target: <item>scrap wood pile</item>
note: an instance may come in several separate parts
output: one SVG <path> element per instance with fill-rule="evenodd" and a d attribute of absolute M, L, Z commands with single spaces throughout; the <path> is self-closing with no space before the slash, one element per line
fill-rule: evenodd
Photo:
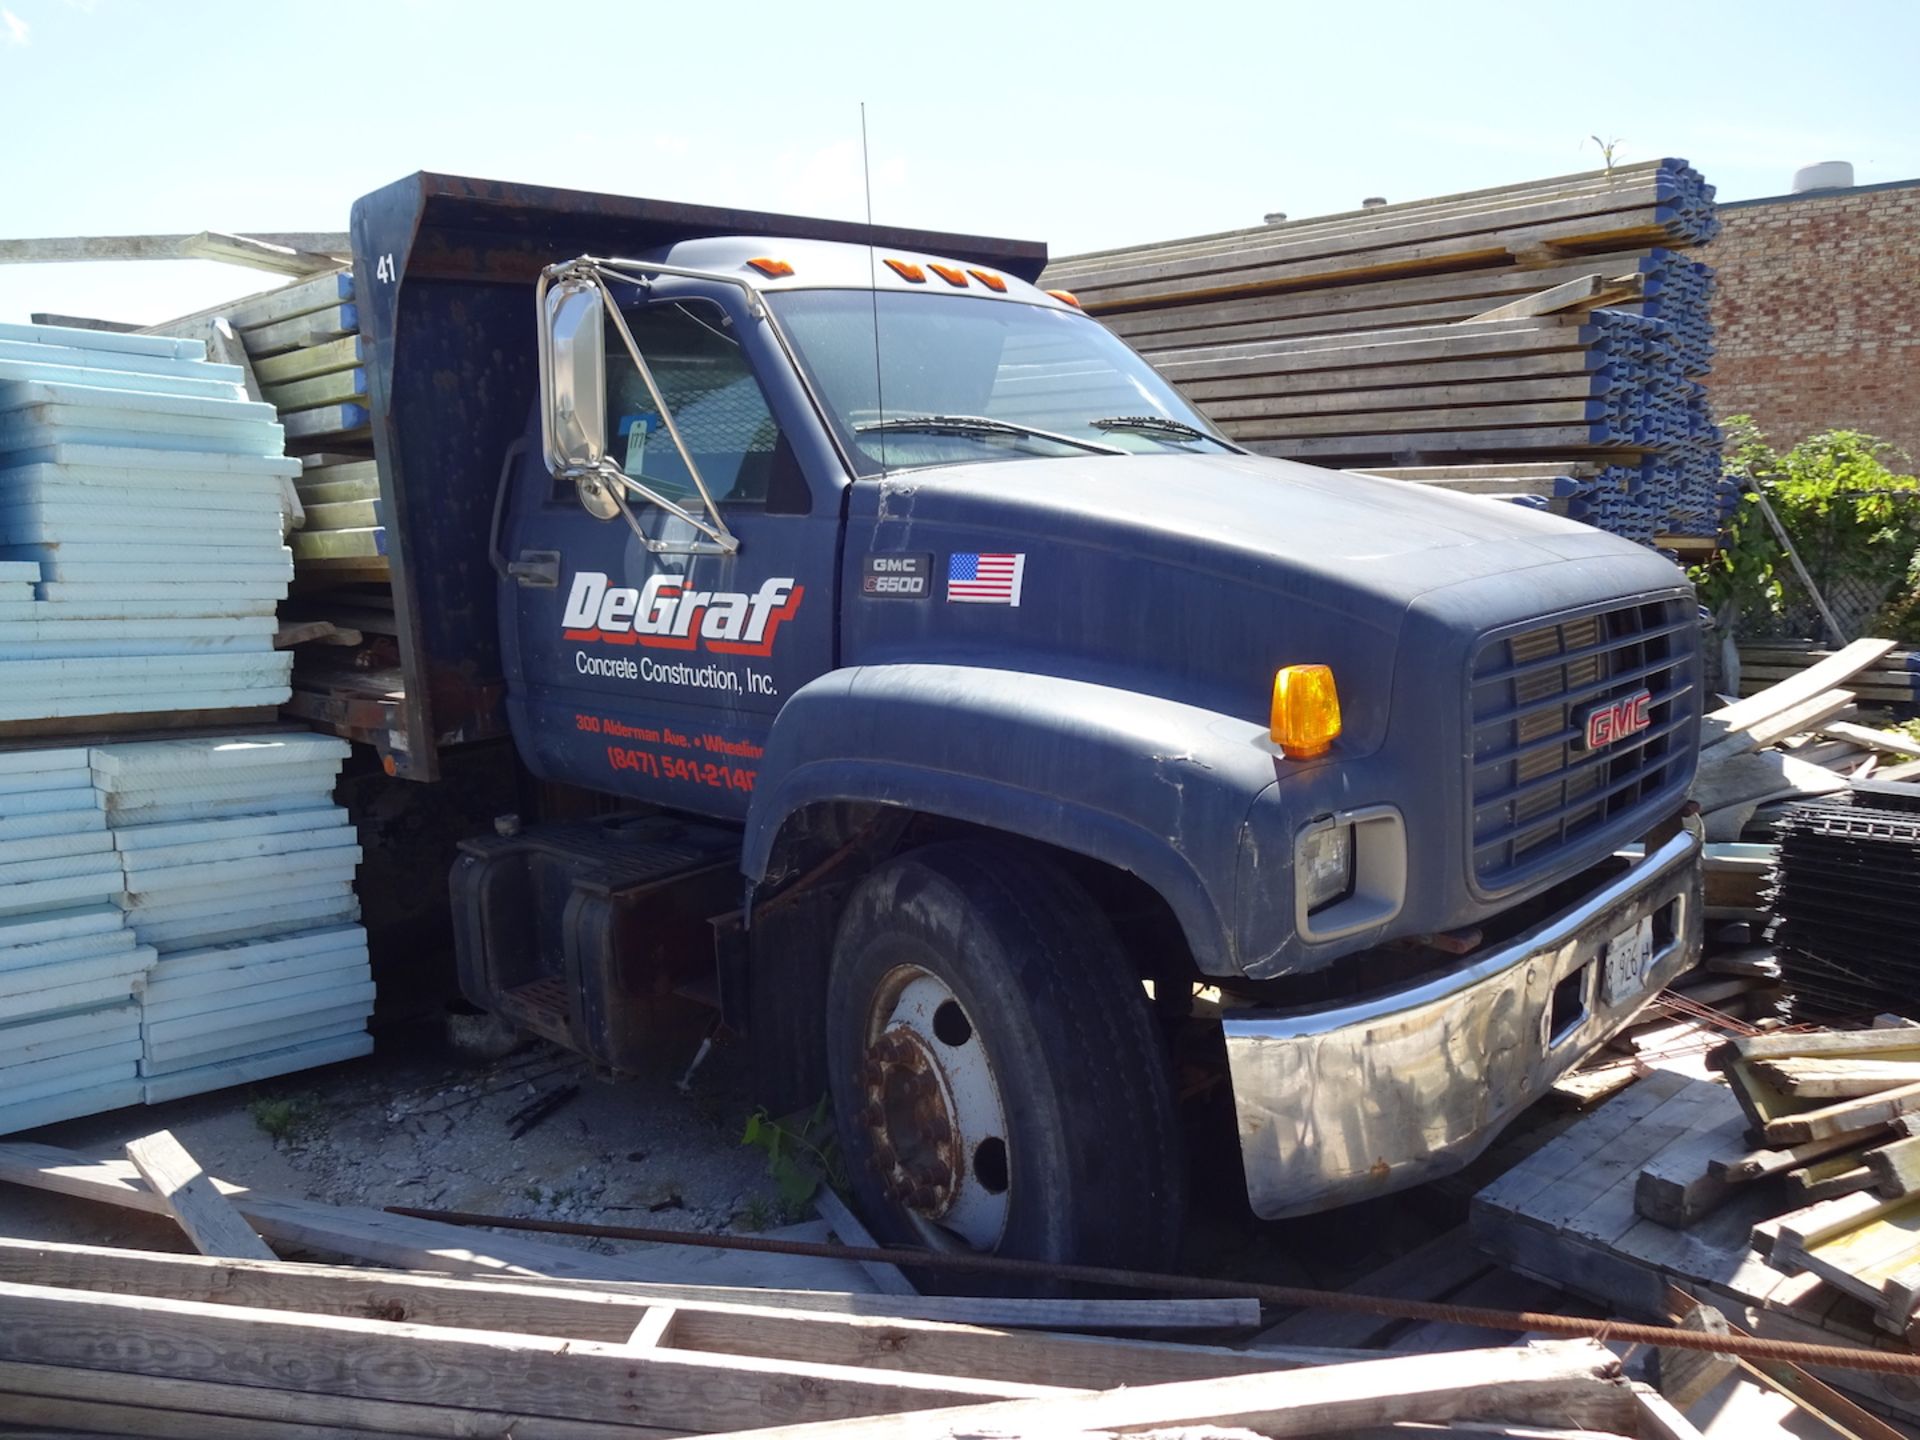
<path fill-rule="evenodd" d="M 1738 644 L 1740 693 L 1748 696 L 1834 654 L 1830 648 L 1807 642 L 1776 642 Z M 1899 710 L 1910 710 L 1920 703 L 1920 652 L 1892 649 L 1854 678 L 1849 687 L 1859 699 Z M 1920 757 L 1920 743 L 1914 743 L 1911 753 Z"/>
<path fill-rule="evenodd" d="M 1716 234 L 1712 187 L 1681 160 L 1658 160 L 1611 170 L 1055 260 L 1044 282 L 1063 289 L 1142 352 L 1231 437 L 1261 452 L 1432 483 L 1474 478 L 1526 482 L 1493 492 L 1562 510 L 1634 539 L 1714 536 L 1729 499 L 1720 483 L 1719 440 L 1701 384 L 1712 363 L 1711 269 L 1682 253 Z M 1499 465 L 1506 474 L 1474 476 L 1446 472 Z"/>
<path fill-rule="evenodd" d="M 1544 1426 L 1599 1436 L 1697 1435 L 1658 1395 L 1624 1380 L 1614 1353 L 1588 1339 L 1430 1355 L 1191 1344 L 1153 1336 L 1250 1328 L 1259 1316 L 1254 1301 L 1003 1299 L 732 1288 L 605 1278 L 636 1267 L 605 1256 L 383 1214 L 263 1198 L 210 1179 L 165 1131 L 127 1146 L 128 1162 L 92 1162 L 48 1147 L 0 1144 L 0 1178 L 172 1217 L 199 1255 L 0 1239 L 0 1421 L 108 1433 L 187 1437 L 486 1436 L 591 1440 L 690 1433 L 862 1436 L 1066 1436 L 1110 1433 L 1305 1436 L 1470 1419 L 1487 1427 Z M 403 1270 L 282 1262 L 266 1242 L 283 1247 L 413 1263 Z"/>

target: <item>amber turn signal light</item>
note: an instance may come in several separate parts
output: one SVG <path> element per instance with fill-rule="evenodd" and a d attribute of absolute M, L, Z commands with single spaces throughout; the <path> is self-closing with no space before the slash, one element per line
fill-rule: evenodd
<path fill-rule="evenodd" d="M 1342 731 L 1340 708 L 1332 670 L 1327 665 L 1309 664 L 1283 667 L 1275 674 L 1269 736 L 1288 758 L 1307 759 L 1325 754 Z"/>
<path fill-rule="evenodd" d="M 919 265 L 901 259 L 887 258 L 884 263 L 902 278 L 912 283 L 925 283 L 925 273 Z"/>
<path fill-rule="evenodd" d="M 1082 308 L 1081 303 L 1073 293 L 1062 289 L 1050 289 L 1045 292 L 1052 297 L 1075 308 Z"/>
<path fill-rule="evenodd" d="M 783 278 L 792 276 L 794 272 L 792 265 L 784 260 L 767 257 L 756 257 L 747 260 L 747 264 L 769 278 Z"/>

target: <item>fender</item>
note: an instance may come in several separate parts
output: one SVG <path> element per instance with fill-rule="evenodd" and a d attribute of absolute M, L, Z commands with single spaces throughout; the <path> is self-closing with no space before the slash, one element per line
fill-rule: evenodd
<path fill-rule="evenodd" d="M 1276 759 L 1263 726 L 1180 703 L 1089 682 L 1036 674 L 931 663 L 839 669 L 802 687 L 783 706 L 768 742 L 744 837 L 742 867 L 751 882 L 763 880 L 775 839 L 788 816 L 818 801 L 853 800 L 901 806 L 1019 834 L 1126 869 L 1154 888 L 1169 904 L 1203 973 L 1226 976 L 1240 970 L 1232 920 L 1240 834 L 1256 797 L 1275 782 Z"/>

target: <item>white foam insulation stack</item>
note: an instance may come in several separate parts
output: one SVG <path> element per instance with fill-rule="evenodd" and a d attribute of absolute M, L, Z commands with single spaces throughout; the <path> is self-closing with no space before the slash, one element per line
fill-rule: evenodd
<path fill-rule="evenodd" d="M 127 917 L 123 872 L 84 746 L 0 753 L 0 1130 L 17 1130 L 137 1103 L 143 1099 L 141 1009 L 135 993 L 157 952 L 139 943 Z"/>
<path fill-rule="evenodd" d="M 374 990 L 352 879 L 362 855 L 346 812 L 330 796 L 349 745 L 343 740 L 298 732 L 248 736 L 156 740 L 94 747 L 90 767 L 124 876 L 123 906 L 138 941 L 158 955 L 142 986 L 140 1070 L 149 1104 L 365 1055 Z"/>
<path fill-rule="evenodd" d="M 292 654 L 274 651 L 275 611 L 292 575 L 292 558 L 282 539 L 283 494 L 302 465 L 286 455 L 274 407 L 246 399 L 238 368 L 206 362 L 200 341 L 43 326 L 0 325 L 0 722 L 274 707 L 289 699 Z"/>

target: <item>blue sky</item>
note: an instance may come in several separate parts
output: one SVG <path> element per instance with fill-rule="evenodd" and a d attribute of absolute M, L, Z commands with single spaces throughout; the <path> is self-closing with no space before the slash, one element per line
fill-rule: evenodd
<path fill-rule="evenodd" d="M 343 230 L 354 197 L 418 168 L 674 199 L 853 217 L 862 213 L 858 102 L 868 102 L 877 220 L 1042 239 L 1061 254 L 1251 224 L 1275 209 L 1297 217 L 1350 208 L 1368 194 L 1403 200 L 1598 167 L 1592 134 L 1618 140 L 1621 159 L 1686 156 L 1730 199 L 1784 193 L 1796 166 L 1828 158 L 1854 161 L 1859 184 L 1920 177 L 1920 5 L 1910 0 L 1671 0 L 1592 7 L 1530 3 L 1104 3 L 654 4 L 332 0 L 324 8 L 256 0 L 0 0 L 0 237 L 222 230 Z M 264 287 L 260 273 L 195 263 L 0 267 L 0 322 L 48 310 L 150 322 Z"/>

